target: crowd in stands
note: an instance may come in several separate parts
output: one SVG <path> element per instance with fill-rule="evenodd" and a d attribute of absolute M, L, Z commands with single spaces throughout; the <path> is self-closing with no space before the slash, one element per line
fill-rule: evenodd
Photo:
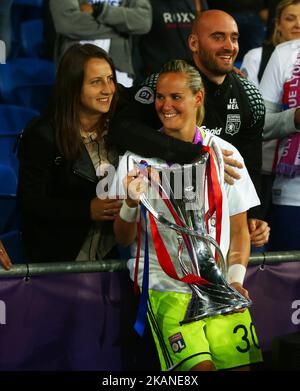
<path fill-rule="evenodd" d="M 129 173 L 124 161 L 130 153 L 144 161 L 154 158 L 158 164 L 190 163 L 199 157 L 199 144 L 211 147 L 215 142 L 217 152 L 211 157 L 218 169 L 212 185 L 215 193 L 219 180 L 223 201 L 223 229 L 229 272 L 228 281 L 243 297 L 250 298 L 243 284 L 251 246 L 252 251 L 299 250 L 300 218 L 299 180 L 300 170 L 300 97 L 300 0 L 269 1 L 265 0 L 216 1 L 210 0 L 39 0 L 5 0 L 0 3 L 0 38 L 6 45 L 6 63 L 0 65 L 0 136 L 0 174 L 10 175 L 15 187 L 8 189 L 0 182 L 0 209 L 8 209 L 7 199 L 13 207 L 0 225 L 0 261 L 7 270 L 16 262 L 54 262 L 113 259 L 120 256 L 120 246 L 137 245 L 139 202 L 131 197 L 122 202 L 118 194 L 99 196 L 99 188 L 105 189 L 110 166 L 118 168 L 119 156 L 124 155 L 118 174 L 125 187 L 134 182 L 136 195 L 141 193 L 140 172 Z M 251 345 L 251 359 L 239 359 L 234 355 L 222 363 L 224 352 L 207 339 L 199 349 L 213 350 L 201 358 L 191 350 L 179 359 L 171 348 L 159 346 L 159 336 L 154 333 L 163 370 L 187 361 L 183 369 L 209 370 L 242 366 L 261 361 L 261 352 Z M 158 278 L 152 269 L 151 301 L 155 315 L 165 316 L 165 310 L 160 307 L 164 294 L 172 292 L 167 301 L 187 291 Z M 207 229 L 218 242 L 218 211 L 215 200 L 215 210 L 207 210 Z M 248 322 L 245 328 L 250 327 L 251 319 L 248 311 L 227 316 L 234 322 Z M 142 243 L 147 242 L 147 219 L 142 228 Z M 7 239 L 13 232 L 16 238 L 11 247 Z M 204 327 L 216 327 L 213 318 Z M 22 251 L 13 256 L 15 246 L 20 246 Z M 157 257 L 152 243 L 152 261 Z M 168 361 L 163 355 L 164 350 L 168 350 Z M 131 276 L 134 272 L 134 260 L 131 264 Z M 156 327 L 152 318 L 152 330 Z"/>

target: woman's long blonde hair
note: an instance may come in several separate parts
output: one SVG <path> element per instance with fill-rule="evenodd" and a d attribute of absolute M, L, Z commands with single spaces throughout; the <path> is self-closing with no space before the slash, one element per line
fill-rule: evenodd
<path fill-rule="evenodd" d="M 282 36 L 281 33 L 278 28 L 278 24 L 280 21 L 283 12 L 288 6 L 300 4 L 300 0 L 283 0 L 277 5 L 276 9 L 275 18 L 275 25 L 273 34 L 271 40 L 272 44 L 275 46 L 283 42 Z"/>
<path fill-rule="evenodd" d="M 176 59 L 177 60 L 172 60 L 164 64 L 159 74 L 163 74 L 172 72 L 185 74 L 187 78 L 187 87 L 191 89 L 192 93 L 195 94 L 202 90 L 204 94 L 204 87 L 202 79 L 200 74 L 198 70 L 193 66 L 189 64 L 184 60 Z M 201 126 L 205 115 L 204 104 L 202 104 L 198 109 L 196 119 L 197 126 Z"/>

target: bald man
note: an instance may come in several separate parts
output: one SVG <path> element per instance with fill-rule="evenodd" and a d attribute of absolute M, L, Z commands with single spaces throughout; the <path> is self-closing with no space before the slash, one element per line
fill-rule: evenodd
<path fill-rule="evenodd" d="M 209 131 L 234 145 L 239 151 L 243 157 L 247 168 L 258 193 L 260 194 L 261 163 L 262 157 L 261 142 L 265 113 L 264 103 L 258 90 L 249 82 L 232 71 L 239 48 L 238 43 L 238 28 L 233 18 L 228 14 L 219 10 L 209 10 L 198 15 L 194 22 L 188 44 L 193 56 L 194 65 L 198 68 L 203 80 L 205 88 L 205 117 L 203 125 Z M 157 75 L 151 75 L 138 90 L 133 92 L 133 100 L 122 109 L 118 110 L 110 133 L 111 140 L 124 151 L 129 150 L 146 157 L 157 156 L 165 160 L 180 163 L 189 163 L 197 156 L 199 150 L 197 146 L 163 135 L 156 130 L 162 126 L 156 115 L 153 105 L 155 94 Z M 254 208 L 249 211 L 248 221 L 252 244 L 259 247 L 268 242 L 269 232 L 268 224 L 259 219 L 259 208 Z M 239 178 L 230 168 L 238 163 L 231 160 L 229 155 L 226 161 L 227 181 L 231 181 L 230 175 Z"/>

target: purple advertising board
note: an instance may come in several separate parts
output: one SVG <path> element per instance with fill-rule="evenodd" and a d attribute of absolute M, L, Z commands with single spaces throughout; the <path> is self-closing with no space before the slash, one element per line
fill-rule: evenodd
<path fill-rule="evenodd" d="M 147 339 L 147 335 L 141 339 L 134 334 L 133 325 L 136 309 L 137 298 L 132 294 L 132 284 L 126 272 L 109 272 L 39 276 L 33 277 L 27 282 L 22 278 L 0 278 L 0 371 L 15 370 L 49 370 L 60 371 L 77 370 L 113 371 L 128 369 L 128 361 L 132 360 L 134 369 L 138 369 L 138 353 L 140 341 Z M 272 266 L 266 265 L 263 270 L 256 266 L 249 266 L 245 284 L 254 303 L 251 312 L 263 351 L 269 351 L 274 337 L 300 330 L 300 262 Z M 149 341 L 141 357 L 146 369 L 152 369 L 155 354 L 149 354 Z"/>
<path fill-rule="evenodd" d="M 249 291 L 250 296 L 253 301 L 253 305 L 250 311 L 256 328 L 262 350 L 267 351 L 271 350 L 273 337 L 276 337 L 300 331 L 300 262 L 292 262 L 288 263 L 282 263 L 274 265 L 266 265 L 262 268 L 259 266 L 249 266 L 246 274 L 245 286 Z"/>

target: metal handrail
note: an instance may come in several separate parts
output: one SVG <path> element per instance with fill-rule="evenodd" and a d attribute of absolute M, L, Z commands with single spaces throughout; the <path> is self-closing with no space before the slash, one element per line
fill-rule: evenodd
<path fill-rule="evenodd" d="M 27 277 L 50 274 L 75 273 L 100 272 L 108 272 L 123 271 L 127 269 L 126 260 L 112 259 L 113 260 L 97 261 L 84 261 L 41 263 L 19 264 L 15 264 L 8 271 L 0 267 L 0 277 Z M 273 252 L 257 253 L 251 254 L 249 262 L 250 265 L 271 265 L 286 262 L 300 262 L 300 251 L 287 251 L 283 252 Z"/>

